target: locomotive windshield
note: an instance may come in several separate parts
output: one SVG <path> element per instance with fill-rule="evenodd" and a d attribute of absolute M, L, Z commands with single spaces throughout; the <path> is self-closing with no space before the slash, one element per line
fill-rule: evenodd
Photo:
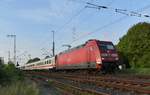
<path fill-rule="evenodd" d="M 103 50 L 114 50 L 115 49 L 113 45 L 112 44 L 104 43 L 106 44 L 102 43 L 104 44 L 99 44 L 100 49 Z"/>

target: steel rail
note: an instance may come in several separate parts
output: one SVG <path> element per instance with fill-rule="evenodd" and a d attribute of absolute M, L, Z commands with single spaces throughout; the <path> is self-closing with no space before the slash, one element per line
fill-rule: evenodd
<path fill-rule="evenodd" d="M 95 91 L 96 90 L 86 89 L 80 88 L 69 84 L 65 84 L 65 83 L 59 81 L 53 80 L 53 85 L 57 87 L 58 89 L 64 93 L 66 94 L 64 95 L 111 95 L 106 93 Z M 48 80 L 44 78 L 32 78 L 30 79 L 36 82 L 42 81 L 46 82 Z M 64 89 L 64 87 L 67 87 L 67 89 Z M 67 90 L 69 91 L 66 91 Z"/>
<path fill-rule="evenodd" d="M 139 93 L 146 94 L 150 94 L 150 90 L 145 88 L 149 88 L 150 86 L 150 82 L 146 82 L 133 80 L 129 79 L 125 79 L 110 77 L 103 77 L 97 76 L 99 77 L 82 76 L 67 75 L 59 74 L 51 74 L 44 72 L 32 72 L 32 74 L 37 74 L 43 76 L 58 78 L 63 78 L 69 80 L 76 81 L 84 83 L 92 83 L 98 86 L 103 87 L 113 88 L 117 89 L 121 89 L 125 90 L 132 91 Z"/>

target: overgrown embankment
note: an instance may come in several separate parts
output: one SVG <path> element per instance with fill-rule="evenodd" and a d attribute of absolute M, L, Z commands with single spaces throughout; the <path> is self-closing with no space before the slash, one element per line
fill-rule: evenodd
<path fill-rule="evenodd" d="M 24 77 L 23 72 L 18 69 L 16 69 L 14 64 L 0 64 L 0 95 L 39 95 L 39 91 L 36 85 L 37 84 L 31 83 L 27 83 L 29 82 L 25 81 Z"/>
<path fill-rule="evenodd" d="M 5 87 L 0 87 L 0 95 L 39 95 L 39 90 L 36 85 L 37 84 L 31 83 L 33 84 L 28 84 L 27 82 L 21 81 L 17 81 L 19 82 L 15 82 L 9 85 L 3 86 Z"/>

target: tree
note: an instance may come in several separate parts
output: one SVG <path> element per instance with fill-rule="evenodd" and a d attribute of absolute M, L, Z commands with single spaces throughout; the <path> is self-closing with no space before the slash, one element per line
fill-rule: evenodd
<path fill-rule="evenodd" d="M 123 36 L 120 40 L 120 41 L 117 46 L 117 47 L 119 51 L 120 52 L 126 57 L 132 67 L 150 67 L 150 57 L 149 59 L 150 53 L 149 54 L 150 50 L 150 23 L 142 22 L 143 23 L 139 23 L 133 26 L 128 30 L 127 34 Z"/>
<path fill-rule="evenodd" d="M 28 60 L 27 64 L 34 62 L 40 61 L 40 58 L 37 57 L 29 60 Z"/>
<path fill-rule="evenodd" d="M 23 75 L 21 71 L 20 70 L 16 68 L 14 64 L 1 64 L 0 67 L 0 85 L 10 84 L 9 83 L 19 80 L 22 80 L 23 79 Z"/>
<path fill-rule="evenodd" d="M 15 64 L 11 61 L 8 61 L 8 64 Z"/>
<path fill-rule="evenodd" d="M 50 58 L 50 56 L 46 56 L 45 59 Z"/>
<path fill-rule="evenodd" d="M 4 64 L 4 61 L 3 57 L 0 57 L 0 64 Z"/>

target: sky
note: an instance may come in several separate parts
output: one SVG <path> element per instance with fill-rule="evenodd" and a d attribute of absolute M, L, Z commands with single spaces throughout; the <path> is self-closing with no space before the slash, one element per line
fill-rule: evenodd
<path fill-rule="evenodd" d="M 23 64 L 30 58 L 38 57 L 43 58 L 47 55 L 52 54 L 52 31 L 55 31 L 55 43 L 56 47 L 55 51 L 58 53 L 68 48 L 62 46 L 65 44 L 69 44 L 73 47 L 84 43 L 90 39 L 107 40 L 111 41 L 115 44 L 119 43 L 119 38 L 126 34 L 128 29 L 135 24 L 139 22 L 150 22 L 150 18 L 133 16 L 127 16 L 123 14 L 114 12 L 114 8 L 123 9 L 130 11 L 138 12 L 143 15 L 146 14 L 150 14 L 150 0 L 93 0 L 0 0 L 0 44 L 1 42 L 0 49 L 0 56 L 5 58 L 6 62 L 8 58 L 8 50 L 12 59 L 13 55 L 13 38 L 7 37 L 8 34 L 15 34 L 17 42 L 17 61 L 21 64 Z M 110 9 L 100 9 L 100 10 L 93 8 L 89 8 L 86 6 L 92 7 L 85 2 L 88 2 L 102 6 L 106 6 Z"/>

